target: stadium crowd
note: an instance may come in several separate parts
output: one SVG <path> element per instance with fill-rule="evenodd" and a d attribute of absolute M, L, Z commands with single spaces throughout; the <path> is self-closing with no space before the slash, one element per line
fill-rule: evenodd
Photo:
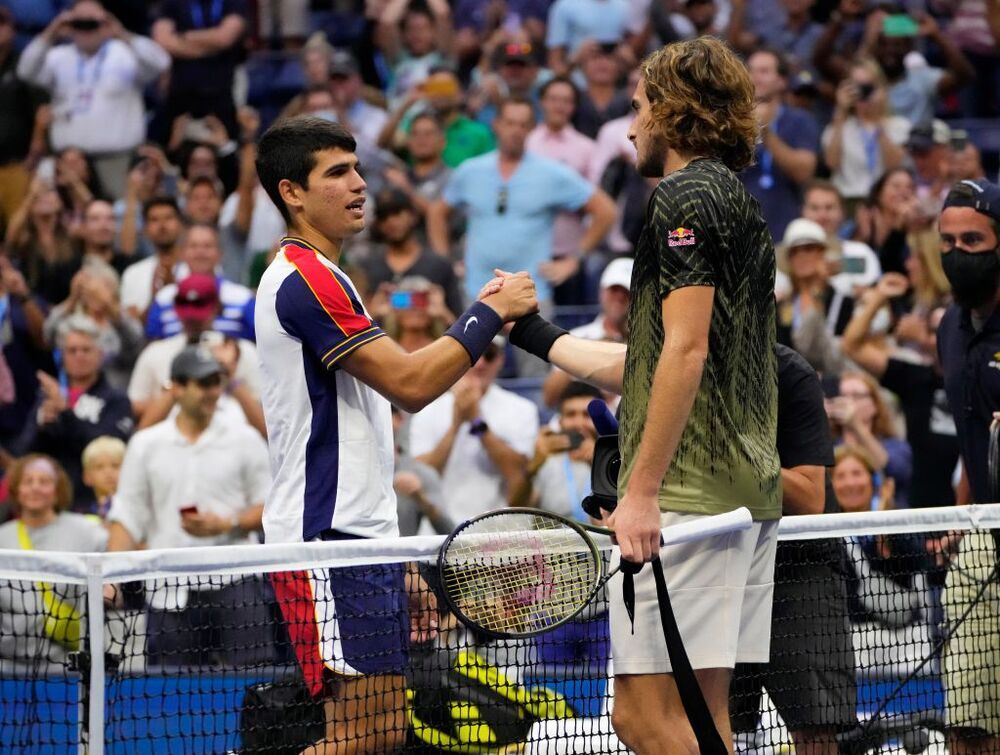
<path fill-rule="evenodd" d="M 368 188 L 367 231 L 349 243 L 342 261 L 374 318 L 409 351 L 441 335 L 497 267 L 533 273 L 544 312 L 585 338 L 626 341 L 631 259 L 654 182 L 639 176 L 627 136 L 638 63 L 649 50 L 675 40 L 712 34 L 743 54 L 755 87 L 761 138 L 755 164 L 740 176 L 759 203 L 777 248 L 778 341 L 796 349 L 823 377 L 828 418 L 838 447 L 828 511 L 945 506 L 966 500 L 955 430 L 937 361 L 936 330 L 951 297 L 940 259 L 937 220 L 944 197 L 955 182 L 995 175 L 1000 144 L 1000 0 L 93 0 L 0 0 L 0 467 L 3 473 L 0 546 L 20 548 L 13 519 L 33 521 L 33 548 L 59 550 L 177 547 L 257 541 L 268 474 L 254 339 L 254 289 L 285 228 L 255 175 L 255 138 L 274 119 L 300 113 L 342 122 L 355 134 Z M 498 340 L 454 389 L 412 417 L 394 413 L 399 449 L 395 479 L 402 535 L 448 531 L 457 522 L 500 505 L 533 505 L 581 518 L 596 433 L 584 409 L 595 392 Z M 948 553 L 908 542 L 873 540 L 863 545 L 874 563 L 904 548 L 915 570 L 938 566 Z M 260 604 L 230 585 L 188 603 L 188 610 L 226 611 Z M 153 604 L 150 619 L 172 626 L 171 610 Z"/>

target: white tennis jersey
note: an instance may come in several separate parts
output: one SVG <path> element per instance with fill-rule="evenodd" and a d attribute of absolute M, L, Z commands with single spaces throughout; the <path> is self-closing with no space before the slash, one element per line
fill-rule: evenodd
<path fill-rule="evenodd" d="M 395 493 L 393 489 L 394 453 L 390 403 L 373 389 L 337 367 L 339 361 L 363 345 L 385 335 L 363 307 L 359 294 L 347 276 L 322 254 L 301 239 L 285 238 L 277 255 L 265 272 L 258 288 L 255 313 L 262 400 L 268 435 L 273 482 L 262 514 L 266 542 L 310 542 L 326 529 L 363 537 L 390 537 L 398 535 Z"/>

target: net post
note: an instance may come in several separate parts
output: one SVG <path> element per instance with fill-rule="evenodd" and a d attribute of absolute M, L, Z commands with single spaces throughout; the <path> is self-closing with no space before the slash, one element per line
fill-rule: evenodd
<path fill-rule="evenodd" d="M 104 632 L 105 628 L 102 571 L 102 560 L 99 554 L 84 556 L 87 575 L 87 621 L 90 659 L 88 727 L 89 731 L 87 751 L 89 755 L 103 755 L 105 726 L 104 718 L 105 696 Z"/>

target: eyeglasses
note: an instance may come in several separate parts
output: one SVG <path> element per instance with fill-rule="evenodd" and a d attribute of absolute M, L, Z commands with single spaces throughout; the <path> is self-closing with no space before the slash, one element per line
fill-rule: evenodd
<path fill-rule="evenodd" d="M 508 189 L 505 185 L 500 187 L 498 194 L 496 209 L 497 214 L 502 215 L 506 213 L 508 205 Z"/>

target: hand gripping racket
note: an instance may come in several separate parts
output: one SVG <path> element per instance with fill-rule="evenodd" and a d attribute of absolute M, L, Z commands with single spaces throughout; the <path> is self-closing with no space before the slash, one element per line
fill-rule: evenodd
<path fill-rule="evenodd" d="M 584 609 L 621 567 L 608 572 L 598 544 L 588 532 L 606 540 L 614 533 L 607 529 L 579 523 L 549 512 L 525 508 L 512 508 L 489 512 L 462 523 L 445 541 L 439 553 L 438 566 L 446 604 L 459 620 L 489 637 L 500 639 L 527 638 L 549 631 L 571 620 Z M 668 545 L 751 527 L 752 519 L 748 509 L 739 510 L 663 529 L 661 543 Z"/>

